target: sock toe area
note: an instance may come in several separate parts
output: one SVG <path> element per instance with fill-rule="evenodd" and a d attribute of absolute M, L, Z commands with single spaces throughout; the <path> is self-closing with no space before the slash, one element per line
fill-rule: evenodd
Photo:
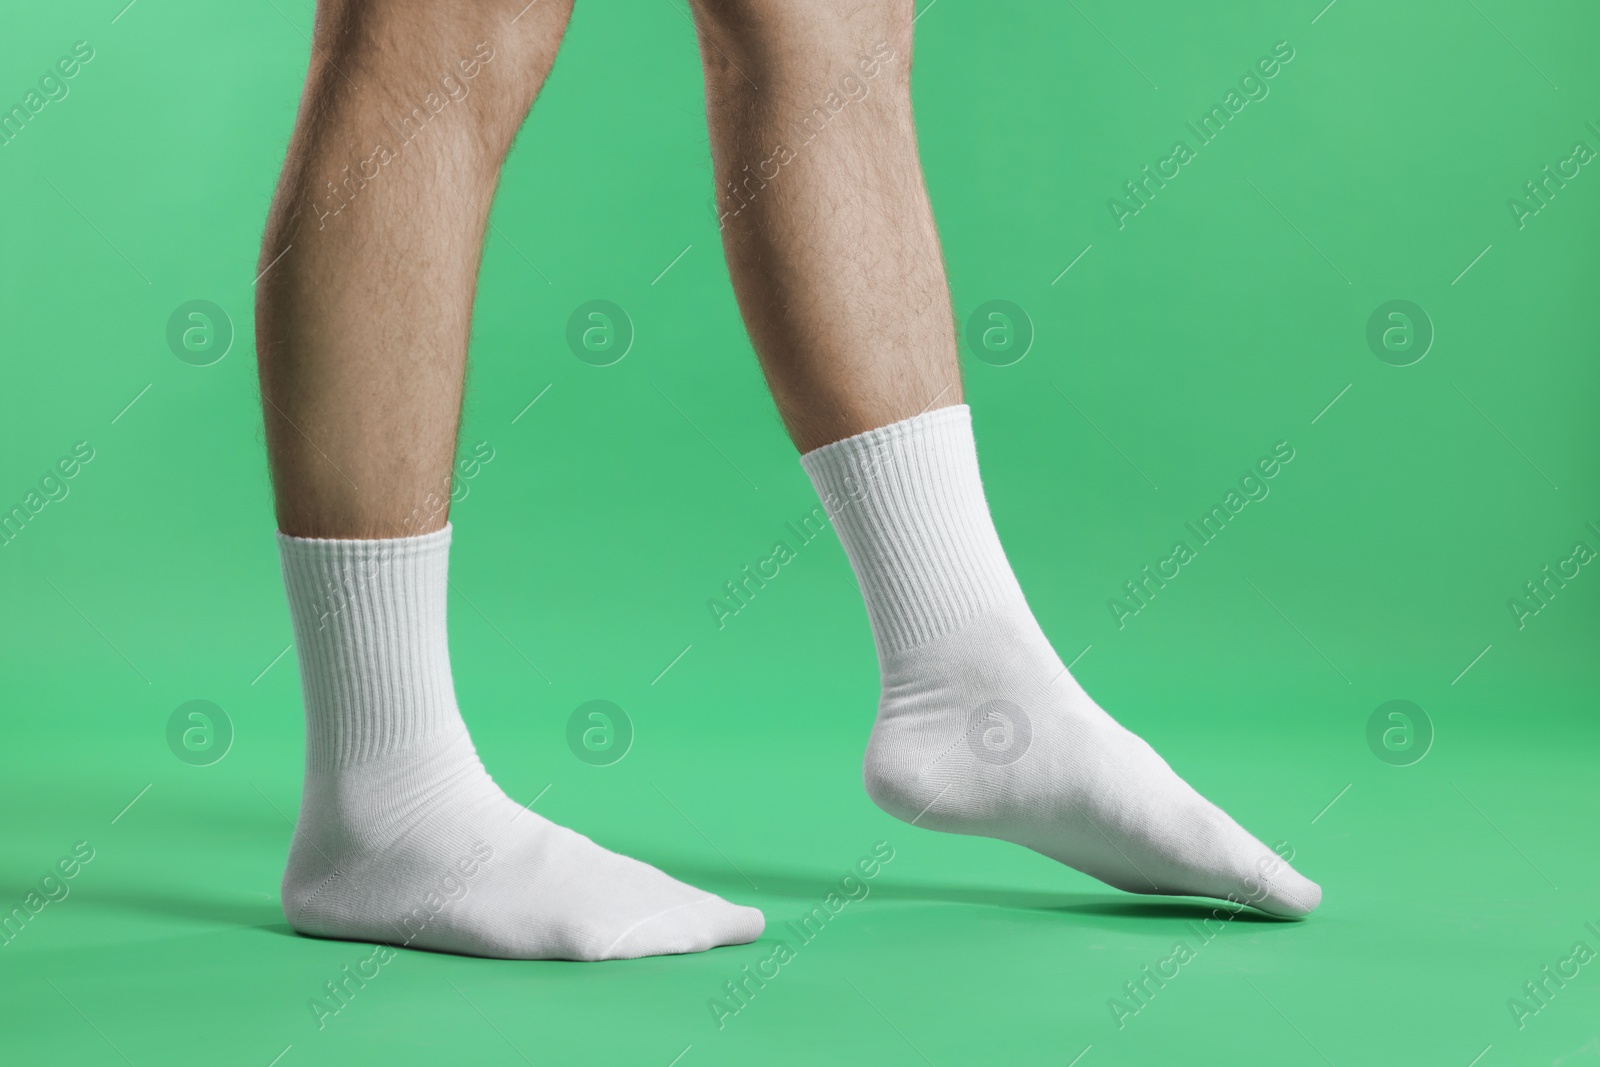
<path fill-rule="evenodd" d="M 1288 868 L 1282 872 L 1271 878 L 1261 880 L 1268 894 L 1253 906 L 1268 914 L 1283 918 L 1303 918 L 1318 908 L 1322 898 L 1321 886 Z"/>
<path fill-rule="evenodd" d="M 646 956 L 691 953 L 722 946 L 748 943 L 759 937 L 764 930 L 765 922 L 763 913 L 757 909 L 732 904 L 712 894 L 698 900 L 668 908 L 640 920 L 622 932 L 600 955 L 605 959 L 630 959 Z"/>

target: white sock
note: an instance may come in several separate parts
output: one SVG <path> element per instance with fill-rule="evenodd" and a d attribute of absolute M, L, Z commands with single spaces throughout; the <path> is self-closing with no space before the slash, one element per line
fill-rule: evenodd
<path fill-rule="evenodd" d="M 883 695 L 863 766 L 867 791 L 883 810 L 917 826 L 1016 842 L 1126 891 L 1231 898 L 1277 916 L 1301 917 L 1320 903 L 1320 888 L 1299 874 L 1175 774 L 1145 742 L 1115 722 L 1074 681 L 1039 628 L 1007 562 L 984 499 L 967 406 L 947 407 L 824 446 L 801 458 L 837 530 L 864 594 L 880 662 Z"/>
<path fill-rule="evenodd" d="M 308 733 L 303 803 L 281 891 L 289 924 L 304 934 L 504 958 L 594 960 L 689 952 L 752 941 L 764 930 L 760 911 L 727 903 L 533 814 L 505 796 L 481 765 L 456 705 L 446 633 L 447 572 L 451 530 L 392 540 L 330 540 L 278 536 L 302 679 Z"/>

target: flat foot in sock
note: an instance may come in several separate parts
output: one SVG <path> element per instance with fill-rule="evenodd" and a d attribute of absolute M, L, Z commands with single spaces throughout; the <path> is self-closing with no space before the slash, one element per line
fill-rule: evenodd
<path fill-rule="evenodd" d="M 430 535 L 378 541 L 279 538 L 305 700 L 308 748 L 302 806 L 282 887 L 285 915 L 296 930 L 313 936 L 393 944 L 478 956 L 524 959 L 601 960 L 693 952 L 753 941 L 765 927 L 760 911 L 728 903 L 536 815 L 506 797 L 482 767 L 456 705 L 446 639 L 445 614 L 450 526 Z"/>
<path fill-rule="evenodd" d="M 1320 904 L 1321 891 L 1178 776 L 1145 742 L 1113 720 L 1079 687 L 1039 629 L 1000 546 L 984 499 L 967 408 L 955 405 L 823 447 L 801 458 L 834 522 L 863 590 L 878 652 L 883 693 L 863 768 L 867 791 L 883 810 L 916 826 L 1015 842 L 1129 892 L 1206 896 L 1246 903 L 1268 914 L 1289 918 L 1305 916 Z"/>
<path fill-rule="evenodd" d="M 738 906 L 677 881 L 649 865 L 612 852 L 515 804 L 493 785 L 464 732 L 452 742 L 409 753 L 395 753 L 376 764 L 308 776 L 301 820 L 283 886 L 284 909 L 294 929 L 313 936 L 375 942 L 495 958 L 596 960 L 697 952 L 756 939 L 765 925 L 759 910 Z"/>

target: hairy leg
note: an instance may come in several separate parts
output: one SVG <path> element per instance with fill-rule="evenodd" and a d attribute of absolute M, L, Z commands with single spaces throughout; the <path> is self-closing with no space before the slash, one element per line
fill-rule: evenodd
<path fill-rule="evenodd" d="M 940 251 L 918 160 L 909 91 L 911 0 L 696 0 L 724 243 L 739 304 L 780 411 L 860 580 L 878 651 L 883 691 L 863 770 L 868 793 L 888 812 L 916 826 L 1012 840 L 1129 892 L 1212 895 L 1285 917 L 1305 915 L 1319 903 L 1321 891 L 1188 785 L 1145 742 L 1119 725 L 1074 680 L 1038 626 L 1004 555 L 984 498 L 967 408 L 961 400 L 954 332 Z"/>
<path fill-rule="evenodd" d="M 784 423 L 801 451 L 963 400 L 950 305 L 938 238 L 923 181 L 910 102 L 910 3 L 832 1 L 800 4 L 773 0 L 697 0 L 710 132 L 724 245 L 739 304 Z"/>
<path fill-rule="evenodd" d="M 377 3 L 370 0 L 324 0 L 318 8 L 311 62 L 287 158 L 267 224 L 258 270 L 257 345 L 265 424 L 280 529 L 300 536 L 374 538 L 431 532 L 444 525 L 477 270 L 488 212 L 502 161 L 554 59 L 568 16 L 564 4 L 545 0 L 509 23 L 519 4 Z"/>
<path fill-rule="evenodd" d="M 764 927 L 760 912 L 730 904 L 529 812 L 504 794 L 483 769 L 456 704 L 446 631 L 449 487 L 475 281 L 486 219 L 503 157 L 553 61 L 569 12 L 562 0 L 456 3 L 441 0 L 325 0 L 319 6 L 310 73 L 262 251 L 258 343 L 264 415 L 280 525 L 279 544 L 299 660 L 307 724 L 307 757 L 302 803 L 281 891 L 285 915 L 300 933 L 485 956 L 592 960 L 687 952 L 753 940 Z"/>

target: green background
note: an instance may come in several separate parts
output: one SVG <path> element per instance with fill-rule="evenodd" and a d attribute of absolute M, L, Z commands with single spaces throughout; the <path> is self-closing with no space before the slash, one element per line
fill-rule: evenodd
<path fill-rule="evenodd" d="M 996 298 L 1025 309 L 1035 340 L 1022 361 L 999 368 L 963 352 L 995 520 L 1044 628 L 1088 690 L 1204 792 L 1325 887 L 1324 907 L 1303 924 L 1235 920 L 1120 1030 L 1107 1003 L 1209 912 L 1200 902 L 1129 897 L 1012 845 L 922 832 L 877 812 L 858 784 L 877 676 L 866 619 L 835 537 L 819 538 L 719 631 L 706 602 L 816 502 L 766 396 L 731 296 L 714 224 L 696 43 L 681 3 L 580 3 L 554 75 L 507 165 L 484 260 L 463 439 L 495 450 L 456 509 L 451 638 L 461 704 L 490 770 L 514 797 L 604 843 L 768 914 L 762 943 L 685 957 L 590 965 L 480 961 L 405 951 L 319 1031 L 306 1001 L 367 947 L 294 938 L 276 903 L 301 777 L 298 681 L 272 535 L 250 336 L 257 244 L 306 65 L 310 2 L 101 1 L 8 9 L 0 45 L 0 102 L 9 107 L 79 39 L 96 55 L 0 154 L 5 389 L 0 434 L 0 508 L 16 505 L 79 440 L 96 456 L 0 553 L 6 735 L 0 762 L 0 905 L 7 911 L 79 840 L 96 856 L 0 954 L 0 1031 L 6 1062 L 185 1064 L 483 1063 L 1308 1064 L 1600 1063 L 1600 964 L 1584 968 L 1519 1030 L 1506 1001 L 1600 926 L 1595 707 L 1600 568 L 1587 566 L 1520 630 L 1506 602 L 1580 540 L 1600 549 L 1595 314 L 1600 178 L 1590 164 L 1520 229 L 1506 201 L 1581 141 L 1600 149 L 1600 15 L 1579 3 L 1015 4 L 939 0 L 918 19 L 915 105 L 959 321 Z M 879 840 L 896 849 L 865 901 L 853 904 L 720 1031 L 706 1004 Z M 1283 439 L 1296 458 L 1165 590 L 1119 630 L 1106 603 Z M 1120 230 L 1106 203 L 1281 40 L 1296 52 L 1269 88 Z M 622 305 L 638 334 L 626 359 L 594 368 L 566 348 L 566 317 L 591 298 Z M 637 731 L 625 759 L 595 768 L 567 750 L 566 718 L 588 699 L 615 700 Z M 1438 335 L 1420 363 L 1392 367 L 1366 346 L 1368 315 L 1393 298 L 1420 304 Z M 195 298 L 221 305 L 237 336 L 220 362 L 196 368 L 167 348 L 168 315 Z M 167 748 L 167 718 L 193 698 L 224 708 L 236 737 L 220 763 L 191 767 Z M 1437 736 L 1421 762 L 1393 767 L 1367 747 L 1368 717 L 1393 698 L 1423 707 Z"/>

